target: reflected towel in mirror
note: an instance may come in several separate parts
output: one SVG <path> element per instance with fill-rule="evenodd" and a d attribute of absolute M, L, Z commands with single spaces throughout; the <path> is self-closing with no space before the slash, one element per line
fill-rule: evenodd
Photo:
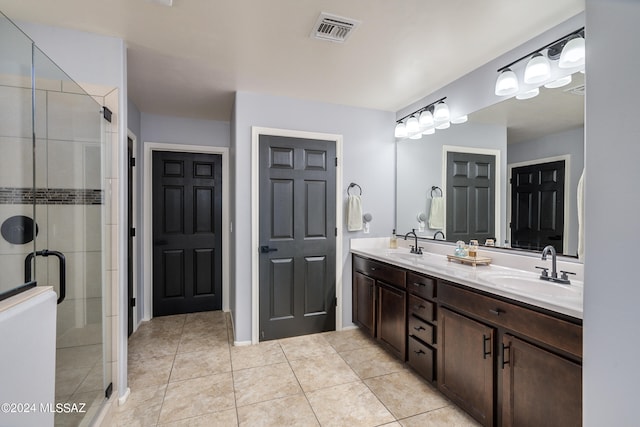
<path fill-rule="evenodd" d="M 348 195 L 347 216 L 347 227 L 348 231 L 358 231 L 362 230 L 363 226 L 362 216 L 362 203 L 360 195 Z"/>
<path fill-rule="evenodd" d="M 435 197 L 431 199 L 431 203 L 429 217 L 429 228 L 441 230 L 444 226 L 444 210 L 445 206 L 443 197 Z"/>

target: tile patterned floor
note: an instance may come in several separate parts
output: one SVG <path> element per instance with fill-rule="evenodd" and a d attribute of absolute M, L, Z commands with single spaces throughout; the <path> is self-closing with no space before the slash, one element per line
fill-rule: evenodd
<path fill-rule="evenodd" d="M 383 426 L 475 426 L 479 425 L 410 370 L 388 354 L 358 330 L 325 333 L 266 342 L 253 346 L 233 347 L 229 317 L 220 311 L 154 318 L 143 324 L 129 340 L 129 383 L 131 394 L 126 404 L 118 408 L 114 418 L 118 426 L 194 427 L 199 426 Z"/>

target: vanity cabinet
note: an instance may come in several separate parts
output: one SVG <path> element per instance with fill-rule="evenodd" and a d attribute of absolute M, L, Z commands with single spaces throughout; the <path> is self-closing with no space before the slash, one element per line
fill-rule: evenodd
<path fill-rule="evenodd" d="M 447 396 L 485 426 L 577 426 L 581 425 L 582 397 L 581 368 L 582 346 L 582 327 L 576 323 L 453 284 L 441 282 L 439 286 L 438 330 L 439 340 L 438 369 L 438 388 Z"/>
<path fill-rule="evenodd" d="M 353 255 L 353 303 L 352 314 L 354 322 L 378 340 L 378 342 L 399 359 L 405 361 L 406 350 L 406 271 L 397 267 Z"/>
<path fill-rule="evenodd" d="M 435 301 L 437 285 L 437 280 L 431 277 L 407 272 L 407 289 L 408 293 L 407 310 L 407 340 L 408 344 L 407 363 L 417 372 L 428 381 L 434 382 L 436 378 L 435 364 L 437 351 L 436 320 L 437 307 Z"/>

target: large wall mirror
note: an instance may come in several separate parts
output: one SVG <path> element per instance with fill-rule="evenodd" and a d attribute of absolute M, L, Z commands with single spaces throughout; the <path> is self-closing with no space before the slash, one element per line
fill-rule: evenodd
<path fill-rule="evenodd" d="M 510 98 L 469 115 L 469 121 L 418 139 L 397 141 L 397 172 L 396 229 L 400 235 L 415 229 L 419 236 L 450 241 L 477 239 L 482 245 L 488 239 L 495 240 L 495 246 L 537 251 L 551 243 L 560 254 L 576 257 L 578 248 L 578 185 L 584 166 L 584 75 L 577 71 L 568 85 L 558 88 L 541 87 L 539 96 L 524 100 Z"/>

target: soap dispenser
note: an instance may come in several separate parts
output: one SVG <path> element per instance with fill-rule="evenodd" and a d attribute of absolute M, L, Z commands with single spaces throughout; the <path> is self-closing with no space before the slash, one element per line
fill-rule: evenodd
<path fill-rule="evenodd" d="M 389 244 L 389 248 L 392 249 L 397 249 L 397 240 L 396 231 L 397 230 L 393 229 L 390 239 Z"/>

